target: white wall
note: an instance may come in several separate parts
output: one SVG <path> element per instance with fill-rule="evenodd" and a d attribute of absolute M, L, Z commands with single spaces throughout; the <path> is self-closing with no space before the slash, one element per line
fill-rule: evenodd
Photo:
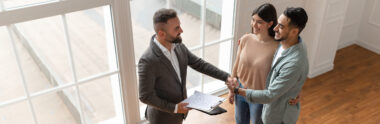
<path fill-rule="evenodd" d="M 376 54 L 380 54 L 380 37 L 379 39 L 380 31 L 380 1 L 378 0 L 367 0 L 366 4 L 365 4 L 363 13 L 362 14 L 360 27 L 358 32 L 359 32 L 358 40 L 357 44 L 372 51 L 378 53 Z"/>
<path fill-rule="evenodd" d="M 362 14 L 367 0 L 349 0 L 349 3 L 345 19 L 342 32 L 339 43 L 338 48 L 338 49 L 343 48 L 350 45 L 354 44 L 358 41 L 359 37 L 359 31 L 360 25 L 362 18 Z"/>
<path fill-rule="evenodd" d="M 306 26 L 304 34 L 304 39 L 308 49 L 309 65 L 309 73 L 308 77 L 312 78 L 329 71 L 333 69 L 334 65 L 334 61 L 336 52 L 343 27 L 345 16 L 349 1 L 347 0 L 307 0 L 305 7 L 308 13 L 309 19 L 308 23 Z"/>

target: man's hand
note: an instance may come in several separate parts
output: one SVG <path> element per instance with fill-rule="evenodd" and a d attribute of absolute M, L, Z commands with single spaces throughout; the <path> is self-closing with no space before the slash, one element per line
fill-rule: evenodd
<path fill-rule="evenodd" d="M 226 84 L 229 90 L 229 94 L 228 99 L 230 104 L 233 104 L 234 102 L 234 97 L 235 95 L 233 91 L 236 86 L 238 86 L 237 81 L 237 79 L 236 78 L 228 77 L 227 82 L 226 80 Z"/>
<path fill-rule="evenodd" d="M 185 107 L 190 103 L 178 103 L 177 106 L 177 113 L 181 113 L 184 114 L 188 112 L 188 111 L 192 109 Z"/>
<path fill-rule="evenodd" d="M 228 96 L 229 94 L 228 99 L 230 104 L 233 104 L 234 103 L 234 99 L 235 93 L 234 95 L 233 91 L 230 90 Z"/>
<path fill-rule="evenodd" d="M 300 99 L 301 93 L 294 99 L 290 99 L 289 102 L 290 105 L 295 105 L 300 102 Z"/>
<path fill-rule="evenodd" d="M 227 82 L 226 80 L 226 84 L 229 90 L 233 92 L 233 90 L 236 86 L 236 82 L 237 82 L 236 78 L 228 77 Z"/>

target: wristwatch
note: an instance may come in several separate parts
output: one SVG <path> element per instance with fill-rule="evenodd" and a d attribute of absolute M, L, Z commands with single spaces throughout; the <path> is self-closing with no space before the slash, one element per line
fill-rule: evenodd
<path fill-rule="evenodd" d="M 236 94 L 239 94 L 238 89 L 239 91 L 239 87 L 235 87 L 233 92 Z"/>

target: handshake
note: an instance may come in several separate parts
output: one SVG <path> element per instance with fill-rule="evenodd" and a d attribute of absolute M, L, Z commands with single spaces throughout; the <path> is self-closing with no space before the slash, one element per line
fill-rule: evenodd
<path fill-rule="evenodd" d="M 233 92 L 233 91 L 235 87 L 239 87 L 239 83 L 237 82 L 237 78 L 229 77 L 228 77 L 225 83 L 229 90 Z"/>
<path fill-rule="evenodd" d="M 230 104 L 233 104 L 234 100 L 235 93 L 234 92 L 235 88 L 238 88 L 239 86 L 239 84 L 236 77 L 228 77 L 225 83 L 229 90 L 229 95 L 228 99 Z"/>
<path fill-rule="evenodd" d="M 233 96 L 237 95 L 246 96 L 246 90 L 248 89 L 243 88 L 239 88 L 238 78 L 237 80 L 237 78 L 229 77 L 228 77 L 225 83 L 229 90 L 229 95 L 228 99 L 230 104 L 233 104 L 234 100 L 235 97 Z M 292 99 L 290 99 L 288 103 L 291 105 L 295 105 L 300 102 L 300 98 L 301 94 L 300 92 L 297 97 Z"/>

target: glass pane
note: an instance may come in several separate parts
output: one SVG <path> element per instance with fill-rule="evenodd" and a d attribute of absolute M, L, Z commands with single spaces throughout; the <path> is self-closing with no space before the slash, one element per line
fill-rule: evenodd
<path fill-rule="evenodd" d="M 18 65 L 17 64 L 16 57 L 14 51 L 12 47 L 11 40 L 8 31 L 6 27 L 0 27 L 0 51 L 1 49 L 0 56 L 1 56 L 0 61 L 0 103 L 13 99 L 20 97 L 25 96 L 24 88 L 21 76 Z"/>
<path fill-rule="evenodd" d="M 218 44 L 213 45 L 205 48 L 205 60 L 210 63 L 222 70 L 229 72 L 230 68 L 230 63 L 231 49 L 230 40 L 229 42 L 225 42 Z M 205 75 L 204 82 L 204 92 L 209 93 L 224 87 L 224 82 L 219 80 Z"/>
<path fill-rule="evenodd" d="M 33 50 L 37 56 L 36 58 L 40 60 L 42 65 L 46 68 L 51 75 L 57 82 L 62 83 L 73 82 L 72 75 L 71 67 L 70 66 L 68 53 L 66 41 L 64 37 L 64 31 L 61 16 L 54 16 L 52 17 L 44 18 L 36 20 L 21 23 L 16 25 L 17 29 L 20 33 L 20 34 L 30 46 Z"/>
<path fill-rule="evenodd" d="M 205 41 L 208 42 L 221 39 L 220 38 L 220 30 L 222 25 L 221 24 L 222 10 L 223 0 L 207 0 L 206 3 L 206 17 L 205 36 Z"/>
<path fill-rule="evenodd" d="M 3 0 L 4 7 L 7 9 L 11 8 L 15 8 L 15 7 L 19 8 L 23 8 L 23 6 L 37 5 L 42 4 L 54 2 L 60 1 L 58 0 Z"/>
<path fill-rule="evenodd" d="M 75 120 L 80 119 L 79 116 L 74 116 L 78 114 L 78 111 L 73 107 L 73 103 L 68 92 L 67 93 L 68 90 L 73 91 L 75 90 L 73 88 L 69 88 L 62 91 L 55 92 L 46 94 L 33 98 L 32 101 L 35 111 L 37 119 L 39 124 L 74 124 L 79 123 L 81 122 Z"/>
<path fill-rule="evenodd" d="M 234 0 L 206 0 L 206 16 L 205 37 L 205 41 L 208 42 L 219 40 L 231 37 L 232 36 L 233 28 L 232 30 L 233 24 L 233 16 L 234 4 Z M 196 1 L 202 1 L 200 0 L 193 0 Z"/>
<path fill-rule="evenodd" d="M 195 90 L 201 91 L 201 73 L 193 69 L 189 66 L 188 65 L 187 72 L 187 76 L 186 87 L 188 90 L 188 95 L 190 95 L 194 93 L 194 89 Z M 199 57 L 200 57 L 201 53 L 201 51 L 199 50 L 194 50 L 196 51 L 191 51 L 193 54 Z"/>
<path fill-rule="evenodd" d="M 73 82 L 72 71 L 70 66 L 68 53 L 67 46 L 64 36 L 64 32 L 61 16 L 52 16 L 54 17 L 49 17 L 30 21 L 17 24 L 13 30 L 17 36 L 17 40 L 22 48 L 19 49 L 20 53 L 24 53 L 20 57 L 25 75 L 26 82 L 31 93 L 57 86 L 70 82 Z"/>
<path fill-rule="evenodd" d="M 210 46 L 205 48 L 205 61 L 206 61 L 215 66 L 219 68 L 219 50 L 220 49 L 219 44 L 215 44 L 217 45 Z M 205 75 L 204 76 L 204 81 L 203 79 L 204 85 L 204 91 L 210 91 L 210 89 L 214 89 L 215 91 L 215 88 L 220 87 L 217 85 L 223 85 L 225 84 L 220 82 L 219 80 L 209 76 Z M 213 85 L 207 85 L 210 83 L 215 84 Z"/>
<path fill-rule="evenodd" d="M 154 12 L 155 12 L 161 8 L 165 8 L 166 2 L 163 0 L 131 0 L 130 3 L 131 10 L 132 24 L 133 37 L 135 57 L 136 63 L 137 63 L 139 59 L 142 55 L 145 50 L 147 49 L 150 44 L 151 37 L 155 34 L 155 32 L 153 28 L 153 18 Z M 150 9 L 145 9 L 148 8 Z"/>
<path fill-rule="evenodd" d="M 17 28 L 12 28 L 11 27 L 10 32 L 12 32 L 12 36 L 19 56 L 20 62 L 24 75 L 25 81 L 27 85 L 30 94 L 31 93 L 37 92 L 39 91 L 50 88 L 57 85 L 57 81 L 52 78 L 51 73 L 49 73 L 43 64 L 42 60 L 38 58 L 38 53 L 34 52 L 34 48 L 32 48 L 28 41 L 25 40 L 22 35 Z M 15 26 L 10 26 L 13 27 Z"/>
<path fill-rule="evenodd" d="M 109 6 L 105 6 L 76 12 L 67 14 L 66 15 L 68 30 L 71 42 L 71 47 L 76 70 L 77 78 L 80 79 L 94 75 L 111 71 L 117 70 L 117 63 L 115 51 L 115 47 L 113 37 L 112 26 Z M 104 15 L 109 15 L 107 17 Z"/>
<path fill-rule="evenodd" d="M 104 123 L 108 122 L 119 123 L 123 123 L 122 116 L 122 111 L 120 94 L 119 79 L 117 75 L 113 75 L 113 76 L 101 78 L 93 81 L 87 82 L 79 86 L 81 98 L 82 105 L 87 123 Z"/>
<path fill-rule="evenodd" d="M 188 48 L 190 48 L 201 45 L 200 40 L 201 22 L 200 17 L 200 5 L 190 0 L 167 0 L 170 1 L 171 5 L 170 7 L 176 10 L 179 18 L 181 22 L 181 26 L 184 32 L 180 35 L 182 36 L 183 42 Z"/>
<path fill-rule="evenodd" d="M 4 107 L 0 107 L 0 123 L 3 124 L 29 124 L 34 122 L 31 110 L 26 100 L 21 102 L 9 105 Z"/>

